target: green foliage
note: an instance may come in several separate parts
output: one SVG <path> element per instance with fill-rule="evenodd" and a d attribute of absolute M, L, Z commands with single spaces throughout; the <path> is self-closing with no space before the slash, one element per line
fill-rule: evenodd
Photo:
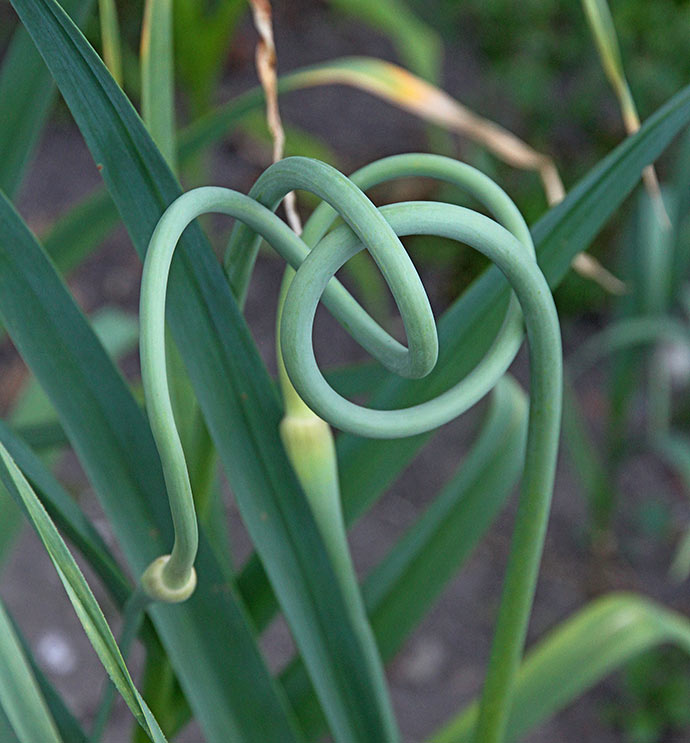
<path fill-rule="evenodd" d="M 458 28 L 469 27 L 480 55 L 487 60 L 486 74 L 522 114 L 524 125 L 535 145 L 552 144 L 562 158 L 576 154 L 563 151 L 554 135 L 555 125 L 571 122 L 586 130 L 597 142 L 597 149 L 580 162 L 581 169 L 617 136 L 613 126 L 601 120 L 602 100 L 609 95 L 580 2 L 562 3 L 527 0 L 518 5 L 507 0 L 472 0 L 462 3 L 444 0 L 423 3 L 411 0 L 410 4 L 416 12 L 450 41 L 454 40 Z M 621 45 L 625 67 L 643 118 L 656 108 L 690 77 L 690 61 L 684 51 L 687 39 L 684 30 L 690 22 L 690 5 L 676 0 L 661 0 L 652 4 L 639 0 L 631 2 L 611 2 L 610 6 Z M 547 90 L 557 94 L 562 81 L 568 80 L 567 95 L 561 97 L 558 108 L 551 105 Z M 597 122 L 605 124 L 597 131 L 592 125 L 592 112 L 597 112 Z"/>
<path fill-rule="evenodd" d="M 450 44 L 456 44 L 459 32 L 480 64 L 482 85 L 468 86 L 467 105 L 492 119 L 511 121 L 514 129 L 538 150 L 558 155 L 558 164 L 567 185 L 580 177 L 626 134 L 598 55 L 581 2 L 547 2 L 536 0 L 514 3 L 509 0 L 470 0 L 460 3 L 450 0 L 410 0 L 411 9 Z M 686 29 L 690 23 L 690 3 L 672 0 L 614 2 L 609 3 L 621 49 L 624 68 L 642 121 L 690 79 Z M 570 314 L 601 304 L 602 296 L 592 285 L 571 276 L 557 296 L 560 311 Z M 539 215 L 543 209 L 543 194 L 538 183 L 501 168 L 500 177 L 519 198 L 520 207 L 528 217 Z M 621 232 L 616 222 L 616 230 L 603 236 L 594 250 L 606 265 L 615 265 L 613 235 Z"/>
<path fill-rule="evenodd" d="M 35 529 L 52 561 L 81 623 L 93 647 L 114 683 L 140 725 L 144 728 L 153 743 L 166 743 L 165 738 L 133 683 L 131 677 L 100 608 L 81 572 L 53 523 L 29 484 L 5 448 L 0 444 L 0 478 L 17 503 L 21 505 Z M 40 703 L 36 700 L 37 691 L 27 688 L 26 702 L 33 696 L 35 707 Z M 25 685 L 30 686 L 31 682 L 28 677 L 28 669 L 24 668 Z M 15 642 L 14 657 L 18 658 L 18 649 Z M 45 721 L 45 712 L 42 717 Z"/>
<path fill-rule="evenodd" d="M 585 250 L 610 221 L 647 166 L 663 153 L 690 120 L 690 88 L 682 89 L 645 121 L 640 131 L 599 160 L 595 147 L 575 169 L 584 175 L 560 205 L 544 212 L 529 231 L 513 204 L 490 180 L 465 165 L 429 155 L 406 155 L 369 165 L 348 179 L 329 166 L 301 157 L 282 161 L 260 177 L 249 196 L 211 187 L 183 193 L 172 169 L 182 167 L 237 125 L 263 141 L 262 93 L 255 89 L 210 110 L 233 31 L 246 6 L 240 2 L 149 1 L 141 55 L 142 85 L 130 81 L 142 4 L 120 8 L 126 88 L 143 94 L 142 119 L 66 12 L 86 18 L 90 3 L 11 0 L 22 21 L 0 73 L 0 186 L 15 194 L 53 100 L 53 78 L 101 171 L 105 186 L 60 220 L 40 243 L 6 197 L 0 198 L 0 318 L 33 376 L 7 422 L 0 422 L 0 556 L 9 555 L 20 510 L 38 533 L 96 652 L 147 738 L 163 743 L 194 717 L 207 741 L 314 741 L 326 735 L 350 743 L 399 740 L 381 664 L 392 659 L 469 557 L 495 520 L 522 471 L 523 481 L 512 550 L 484 694 L 432 737 L 435 742 L 517 740 L 611 672 L 664 642 L 690 650 L 690 621 L 639 596 L 617 595 L 597 600 L 557 626 L 521 657 L 546 524 L 558 435 L 560 368 L 559 336 L 549 290 L 563 282 L 575 253 Z M 582 65 L 585 34 L 550 32 L 585 24 L 578 9 L 528 1 L 518 11 L 504 0 L 485 3 L 365 3 L 336 0 L 331 4 L 390 35 L 410 67 L 432 81 L 440 74 L 440 38 L 457 19 L 468 18 L 501 83 L 510 87 L 536 140 L 550 141 L 552 122 L 590 113 L 605 88 L 585 89 L 598 63 L 593 53 Z M 138 380 L 125 381 L 115 363 L 138 336 L 131 317 L 111 313 L 85 318 L 59 273 L 77 266 L 122 220 L 141 259 L 169 250 L 189 221 L 210 208 L 241 218 L 252 228 L 235 228 L 225 275 L 198 223 L 184 230 L 170 274 L 152 269 L 159 313 L 154 324 L 142 303 L 142 337 L 155 363 L 143 363 L 148 417 L 143 414 Z M 486 252 L 495 263 L 439 318 L 439 364 L 423 381 L 394 377 L 373 363 L 325 373 L 342 393 L 366 397 L 374 411 L 326 405 L 318 373 L 309 368 L 309 306 L 321 291 L 334 316 L 388 369 L 413 377 L 432 367 L 438 343 L 428 299 L 395 233 L 436 233 Z M 622 355 L 635 346 L 688 335 L 677 308 L 683 302 L 688 170 L 680 166 L 669 199 L 674 229 L 661 233 L 644 199 L 637 210 L 634 292 L 621 302 L 620 319 L 571 358 L 573 376 L 614 345 Z M 492 401 L 476 440 L 450 477 L 359 586 L 347 550 L 346 528 L 376 502 L 431 436 L 431 431 L 492 390 Z M 4 742 L 83 741 L 86 736 L 39 669 L 0 604 L 0 736 Z M 301 404 L 283 407 L 240 310 L 257 249 L 255 230 L 298 270 L 285 297 L 280 344 L 292 385 L 318 413 L 344 430 L 334 449 L 326 424 Z M 677 656 L 656 650 L 625 670 L 624 695 L 613 718 L 633 742 L 644 743 L 688 724 L 688 666 Z M 370 249 L 406 320 L 410 352 L 385 333 L 332 278 L 342 262 L 360 250 L 359 239 Z M 196 590 L 185 603 L 149 605 L 134 581 L 198 516 L 201 528 Z M 278 82 L 281 93 L 343 79 L 402 105 L 427 88 L 405 88 L 407 77 L 364 58 L 339 60 L 296 71 Z M 433 176 L 470 191 L 500 223 L 456 205 L 408 202 L 376 209 L 362 191 L 386 179 Z M 610 478 L 571 395 L 565 426 L 594 511 L 611 512 Z M 51 469 L 57 452 L 74 451 L 118 541 L 117 558 Z M 208 496 L 217 452 L 256 551 L 235 574 L 222 528 L 222 500 Z M 674 430 L 666 385 L 649 386 L 654 413 L 648 441 L 680 473 L 687 472 L 688 443 Z M 301 240 L 270 212 L 290 189 L 306 189 L 337 208 L 346 225 L 332 225 L 337 212 L 319 205 Z M 167 385 L 151 387 L 147 367 L 156 378 L 190 375 L 185 394 L 198 400 L 197 428 L 172 408 L 162 431 L 154 398 L 166 399 Z M 283 672 L 272 674 L 261 653 L 260 635 L 280 612 L 290 628 L 297 650 Z M 57 525 L 107 588 L 125 624 L 119 648 Z M 505 370 L 522 342 L 522 323 L 504 278 L 508 276 L 525 311 L 532 365 L 530 400 Z M 138 634 L 147 654 L 141 698 L 122 657 Z M 336 159 L 329 146 L 288 127 L 288 147 L 296 154 Z M 177 132 L 173 60 L 196 120 Z M 542 103 L 561 75 L 573 75 L 572 110 Z M 195 497 L 177 508 L 173 478 L 188 468 Z M 352 274 L 371 298 L 383 292 L 368 263 Z M 631 41 L 625 14 L 619 27 L 625 65 L 633 82 L 643 76 L 628 60 Z M 167 320 L 186 371 L 173 371 L 163 332 Z M 172 468 L 165 447 L 177 425 L 186 429 Z M 613 384 L 624 419 L 631 376 Z M 107 720 L 111 697 L 104 694 L 92 740 Z M 613 127 L 596 146 L 603 149 L 619 138 Z M 110 23 L 105 46 L 114 47 L 117 29 Z M 171 54 L 170 20 L 175 21 L 175 56 Z M 635 91 L 643 111 L 656 106 Z M 35 89 L 34 105 L 27 105 L 26 85 Z"/>
<path fill-rule="evenodd" d="M 3 661 L 0 667 L 0 705 L 7 715 L 10 725 L 21 743 L 32 743 L 39 740 L 49 743 L 61 743 L 60 735 L 41 694 L 37 683 L 4 606 L 0 603 L 0 651 Z"/>
<path fill-rule="evenodd" d="M 442 50 L 440 38 L 431 27 L 420 21 L 408 8 L 402 0 L 383 0 L 373 3 L 363 0 L 330 0 L 331 6 L 346 14 L 352 16 L 373 27 L 392 39 L 404 65 L 422 77 L 433 82 L 438 82 L 441 76 Z"/>
<path fill-rule="evenodd" d="M 647 650 L 671 643 L 685 656 L 690 652 L 690 620 L 634 595 L 615 594 L 594 601 L 552 630 L 528 653 L 520 670 L 507 741 L 519 740 L 527 731 L 552 715 L 560 708 L 590 687 L 594 681 Z M 472 740 L 473 723 L 478 710 L 475 702 L 432 738 L 432 743 L 468 743 Z"/>
<path fill-rule="evenodd" d="M 626 743 L 660 743 L 672 734 L 677 735 L 690 730 L 690 710 L 687 701 L 690 696 L 690 660 L 668 648 L 652 650 L 629 662 L 621 674 L 621 690 L 616 699 L 605 707 L 603 713 L 609 722 L 622 730 Z"/>
<path fill-rule="evenodd" d="M 38 52 L 25 29 L 17 28 L 5 55 L 0 73 L 0 120 L 2 124 L 2 136 L 0 140 L 0 189 L 12 198 L 20 184 L 22 176 L 37 142 L 51 106 L 55 99 L 55 85 Z M 65 9 L 79 23 L 84 20 L 94 0 L 67 0 L 64 4 Z M 31 90 L 31 96 L 25 94 L 27 90 Z"/>
<path fill-rule="evenodd" d="M 213 96 L 219 81 L 236 27 L 241 18 L 247 11 L 246 0 L 174 0 L 174 32 L 175 66 L 196 115 L 204 113 L 213 102 Z"/>

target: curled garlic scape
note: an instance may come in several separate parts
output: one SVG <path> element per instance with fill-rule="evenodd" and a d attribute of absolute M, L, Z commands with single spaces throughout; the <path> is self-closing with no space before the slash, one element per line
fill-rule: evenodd
<path fill-rule="evenodd" d="M 177 242 L 187 225 L 200 215 L 211 212 L 227 214 L 238 220 L 230 240 L 225 269 L 238 301 L 243 303 L 259 244 L 262 237 L 295 271 L 282 307 L 280 345 L 289 380 L 310 409 L 336 428 L 372 438 L 405 437 L 429 431 L 459 416 L 491 390 L 510 365 L 523 341 L 523 321 L 529 341 L 531 375 L 529 428 L 520 500 L 475 740 L 490 743 L 502 740 L 515 676 L 521 658 L 536 582 L 552 493 L 560 424 L 562 384 L 562 357 L 558 319 L 549 287 L 537 264 L 530 232 L 512 200 L 488 177 L 468 165 L 440 156 L 410 153 L 377 161 L 348 178 L 323 162 L 301 157 L 290 157 L 269 166 L 247 195 L 219 187 L 197 188 L 179 197 L 165 212 L 154 231 L 146 257 L 141 290 L 141 362 L 147 411 L 163 467 L 175 532 L 173 552 L 154 561 L 141 578 L 143 586 L 153 600 L 182 601 L 193 592 L 196 581 L 194 564 L 198 543 L 198 528 L 187 468 L 170 401 L 165 360 L 165 303 L 169 269 Z M 332 389 L 318 368 L 311 342 L 316 307 L 321 300 L 349 333 L 388 370 L 405 378 L 422 378 L 434 368 L 439 352 L 435 321 L 424 287 L 399 237 L 414 234 L 442 236 L 463 243 L 485 254 L 502 272 L 513 290 L 503 322 L 484 359 L 463 379 L 438 397 L 400 410 L 374 410 L 352 403 Z M 369 251 L 391 290 L 405 327 L 407 347 L 389 335 L 356 301 L 333 276 L 347 260 L 364 248 Z M 457 205 L 434 202 L 405 202 L 376 208 L 363 191 L 383 181 L 412 176 L 431 177 L 459 186 L 477 200 L 494 218 Z M 273 213 L 284 196 L 292 190 L 307 190 L 323 200 L 299 237 Z M 331 229 L 337 216 L 345 223 Z"/>

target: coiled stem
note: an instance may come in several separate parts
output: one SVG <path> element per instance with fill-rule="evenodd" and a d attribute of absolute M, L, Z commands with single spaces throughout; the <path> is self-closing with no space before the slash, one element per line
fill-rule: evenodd
<path fill-rule="evenodd" d="M 497 743 L 503 739 L 514 679 L 522 652 L 537 576 L 552 492 L 560 424 L 562 385 L 561 347 L 558 320 L 549 288 L 537 265 L 530 233 L 516 207 L 504 192 L 486 176 L 467 165 L 439 156 L 414 154 L 387 158 L 364 168 L 349 179 L 326 164 L 305 158 L 288 158 L 268 167 L 247 196 L 227 189 L 208 187 L 189 191 L 174 202 L 160 220 L 149 246 L 142 285 L 142 371 L 147 407 L 166 478 L 176 536 L 172 555 L 161 571 L 161 578 L 178 587 L 192 574 L 197 538 L 191 490 L 170 404 L 165 372 L 164 323 L 166 285 L 172 256 L 181 233 L 194 218 L 209 211 L 229 214 L 238 220 L 230 241 L 225 270 L 238 298 L 243 301 L 260 239 L 264 238 L 296 271 L 286 296 L 281 319 L 281 349 L 289 378 L 302 399 L 322 418 L 338 428 L 368 437 L 397 438 L 429 431 L 459 416 L 488 392 L 508 368 L 523 340 L 523 316 L 529 341 L 531 374 L 530 417 L 522 490 L 476 735 L 477 743 Z M 422 377 L 434 367 L 439 349 L 434 319 L 421 281 L 398 237 L 412 234 L 436 235 L 462 242 L 482 252 L 502 270 L 513 290 L 502 327 L 487 354 L 469 375 L 436 398 L 402 410 L 372 410 L 347 401 L 328 385 L 316 363 L 311 338 L 316 307 L 321 299 L 346 330 L 391 372 L 410 378 Z M 403 346 L 375 322 L 333 276 L 348 259 L 364 248 L 369 250 L 389 286 L 402 317 L 409 346 Z M 478 199 L 498 221 L 462 207 L 434 202 L 395 203 L 377 210 L 361 190 L 383 181 L 410 175 L 433 177 L 456 184 Z M 324 200 L 306 225 L 302 240 L 272 213 L 286 193 L 296 189 L 308 190 Z M 346 223 L 328 231 L 338 215 Z"/>

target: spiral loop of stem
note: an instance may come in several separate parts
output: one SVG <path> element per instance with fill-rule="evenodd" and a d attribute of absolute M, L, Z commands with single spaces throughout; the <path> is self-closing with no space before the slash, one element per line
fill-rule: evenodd
<path fill-rule="evenodd" d="M 243 303 L 259 242 L 263 238 L 295 271 L 282 309 L 280 343 L 287 372 L 300 397 L 323 419 L 340 429 L 368 437 L 389 438 L 409 436 L 434 429 L 462 414 L 493 388 L 513 360 L 523 340 L 523 317 L 529 341 L 531 374 L 528 440 L 520 501 L 476 735 L 477 743 L 497 743 L 502 740 L 516 671 L 520 661 L 533 598 L 552 493 L 560 423 L 562 384 L 562 360 L 558 319 L 548 285 L 537 264 L 529 230 L 512 200 L 489 178 L 466 164 L 435 155 L 412 154 L 386 158 L 366 167 L 348 178 L 322 162 L 298 157 L 278 161 L 264 172 L 247 196 L 225 188 L 204 187 L 185 193 L 168 208 L 154 231 L 145 262 L 141 295 L 141 339 L 142 373 L 148 413 L 164 471 L 175 530 L 174 548 L 160 569 L 159 576 L 176 597 L 191 580 L 198 539 L 191 488 L 170 401 L 166 372 L 164 336 L 166 286 L 175 246 L 187 225 L 200 215 L 214 211 L 236 218 L 224 268 L 238 301 Z M 500 268 L 513 290 L 504 321 L 487 354 L 467 377 L 436 398 L 401 410 L 370 410 L 346 400 L 328 385 L 317 365 L 312 344 L 313 320 L 320 300 L 354 339 L 391 372 L 410 378 L 424 377 L 434 367 L 439 352 L 436 326 L 424 286 L 398 237 L 413 234 L 435 235 L 462 242 L 483 253 Z M 364 248 L 370 252 L 392 292 L 403 320 L 408 346 L 402 345 L 377 324 L 333 276 L 348 259 Z M 362 191 L 382 181 L 411 176 L 431 177 L 457 185 L 481 203 L 496 220 L 464 207 L 434 202 L 407 202 L 376 208 Z M 301 238 L 273 213 L 281 199 L 291 190 L 307 190 L 323 200 L 306 225 Z M 165 601 L 165 590 L 153 589 L 152 598 Z M 338 215 L 345 224 L 332 227 Z"/>

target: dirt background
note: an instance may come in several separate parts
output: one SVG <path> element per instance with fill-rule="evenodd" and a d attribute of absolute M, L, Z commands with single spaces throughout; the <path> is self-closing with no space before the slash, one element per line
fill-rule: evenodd
<path fill-rule="evenodd" d="M 644 533 L 635 514 L 650 497 L 666 507 L 678 529 L 690 520 L 690 507 L 677 486 L 654 460 L 640 455 L 628 465 L 622 487 L 625 497 L 615 525 L 620 541 L 608 561 L 593 563 L 584 539 L 585 508 L 571 464 L 561 455 L 553 508 L 530 633 L 530 643 L 599 593 L 615 589 L 635 590 L 690 613 L 688 594 L 669 583 L 666 577 L 676 533 L 674 529 L 663 539 Z M 451 584 L 388 670 L 394 704 L 406 741 L 420 741 L 476 694 L 481 685 L 512 525 L 514 498 L 458 577 Z M 25 530 L 1 581 L 2 594 L 50 676 L 81 721 L 91 721 L 105 676 L 67 601 L 56 574 L 33 534 Z M 346 171 L 381 156 L 426 148 L 425 129 L 417 120 L 361 93 L 344 88 L 322 89 L 287 96 L 282 104 L 284 119 L 317 134 L 337 152 Z M 483 405 L 460 421 L 446 426 L 384 498 L 351 530 L 351 547 L 361 574 L 375 565 L 398 536 L 415 519 L 456 466 L 472 441 L 472 434 Z M 76 129 L 64 114 L 49 124 L 19 200 L 20 211 L 39 234 L 57 215 L 99 183 L 99 175 Z M 370 54 L 395 61 L 394 52 L 384 40 L 353 23 L 324 24 L 323 10 L 301 2 L 297 11 L 278 13 L 277 40 L 281 71 L 346 54 Z M 107 304 L 136 311 L 141 267 L 123 229 L 119 231 L 69 279 L 77 301 L 88 311 Z M 608 680 L 526 738 L 534 743 L 594 741 L 612 743 L 623 738 L 602 720 L 601 707 L 617 695 L 617 682 Z M 274 310 L 281 270 L 279 262 L 264 255 L 259 260 L 247 307 L 248 320 L 269 367 L 274 368 Z M 267 151 L 239 134 L 213 150 L 211 182 L 247 191 L 265 163 Z M 466 49 L 450 47 L 446 54 L 445 87 L 462 101 L 481 85 L 481 67 Z M 252 62 L 254 35 L 248 26 L 240 36 L 220 98 L 224 100 L 255 83 Z M 361 354 L 339 330 L 333 344 L 331 325 L 322 321 L 316 347 L 333 361 L 360 358 Z M 263 645 L 271 666 L 279 669 L 293 650 L 288 630 L 279 621 L 267 632 Z M 75 462 L 68 456 L 59 469 L 107 535 L 107 526 Z M 595 428 L 604 408 L 601 371 L 594 371 L 578 391 Z M 449 277 L 435 267 L 420 267 L 438 313 L 452 300 Z M 228 494 L 228 516 L 238 563 L 251 549 L 232 499 Z M 566 353 L 595 328 L 597 321 L 563 322 Z M 129 713 L 119 704 L 106 740 L 113 743 L 128 739 Z M 10 388 L 21 378 L 21 364 L 5 348 L 3 374 Z M 527 369 L 523 352 L 512 370 L 526 384 Z M 186 743 L 203 739 L 192 725 L 177 739 Z M 96 590 L 114 627 L 119 621 L 103 592 Z M 134 667 L 140 663 L 140 652 L 135 652 Z M 686 735 L 666 740 L 689 740 Z M 489 99 L 497 92 L 486 90 Z"/>

